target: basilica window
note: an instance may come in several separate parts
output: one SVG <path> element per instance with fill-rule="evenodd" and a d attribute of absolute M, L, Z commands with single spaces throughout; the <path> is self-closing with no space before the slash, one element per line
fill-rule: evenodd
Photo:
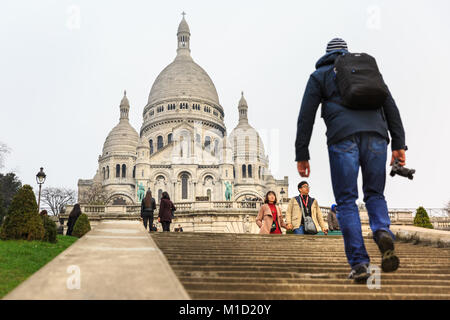
<path fill-rule="evenodd" d="M 180 109 L 188 109 L 188 104 L 186 103 L 180 103 Z"/>
<path fill-rule="evenodd" d="M 135 178 L 136 176 L 136 166 L 134 166 L 133 169 L 132 177 Z"/>
<path fill-rule="evenodd" d="M 258 171 L 258 178 L 261 179 L 261 166 L 259 166 Z"/>
<path fill-rule="evenodd" d="M 242 178 L 246 178 L 246 166 L 244 163 L 242 166 Z"/>
<path fill-rule="evenodd" d="M 154 110 L 150 110 L 149 115 L 149 116 L 153 116 L 154 114 Z"/>
<path fill-rule="evenodd" d="M 164 111 L 164 106 L 159 106 L 158 105 L 157 110 L 158 113 Z"/>
<path fill-rule="evenodd" d="M 168 136 L 168 144 L 172 142 L 172 133 L 169 133 Z"/>
<path fill-rule="evenodd" d="M 197 133 L 196 136 L 196 142 L 199 143 L 201 142 L 201 138 L 200 134 Z"/>
<path fill-rule="evenodd" d="M 182 188 L 182 199 L 188 199 L 188 180 L 189 178 L 187 174 L 185 173 L 181 176 Z"/>
<path fill-rule="evenodd" d="M 151 139 L 149 140 L 150 154 L 153 154 L 153 140 Z"/>
<path fill-rule="evenodd" d="M 109 179 L 109 166 L 107 166 L 106 169 L 106 179 Z"/>
<path fill-rule="evenodd" d="M 251 178 L 252 178 L 252 166 L 250 163 L 248 166 L 248 177 Z"/>
<path fill-rule="evenodd" d="M 107 179 L 106 178 L 106 171 L 104 166 L 102 170 L 103 176 L 103 180 Z"/>
<path fill-rule="evenodd" d="M 126 178 L 126 166 L 124 163 L 122 166 L 122 178 Z"/>
<path fill-rule="evenodd" d="M 175 104 L 169 104 L 168 106 L 168 110 L 175 110 L 176 108 Z"/>
<path fill-rule="evenodd" d="M 211 111 L 210 107 L 206 106 L 204 106 L 204 111 L 210 113 Z"/>
<path fill-rule="evenodd" d="M 217 111 L 213 111 L 214 116 L 218 116 L 218 112 Z"/>
<path fill-rule="evenodd" d="M 210 149 L 211 138 L 208 135 L 207 137 L 206 135 L 205 140 L 204 146 L 205 150 L 209 151 Z"/>
<path fill-rule="evenodd" d="M 233 176 L 234 180 L 236 177 L 235 173 L 235 169 L 233 165 Z"/>
<path fill-rule="evenodd" d="M 212 200 L 211 197 L 211 189 L 207 189 L 207 194 L 209 202 L 210 201 Z"/>
<path fill-rule="evenodd" d="M 200 105 L 198 104 L 193 104 L 192 107 L 194 110 L 200 110 Z"/>
<path fill-rule="evenodd" d="M 120 166 L 118 163 L 116 166 L 116 178 L 120 178 Z"/>
<path fill-rule="evenodd" d="M 163 138 L 162 136 L 158 136 L 157 139 L 157 150 L 160 150 L 163 146 Z"/>

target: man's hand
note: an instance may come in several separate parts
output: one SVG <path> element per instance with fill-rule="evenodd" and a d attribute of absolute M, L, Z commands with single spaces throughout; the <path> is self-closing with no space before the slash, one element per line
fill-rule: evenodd
<path fill-rule="evenodd" d="M 392 157 L 390 165 L 392 166 L 394 163 L 395 159 L 398 159 L 401 166 L 405 166 L 406 162 L 405 150 L 403 149 L 398 149 L 400 150 L 396 150 L 392 151 Z"/>
<path fill-rule="evenodd" d="M 323 232 L 326 236 L 328 233 L 328 229 L 324 229 Z"/>
<path fill-rule="evenodd" d="M 287 223 L 287 228 L 288 230 L 292 230 L 293 228 L 293 226 L 290 222 L 288 225 Z"/>
<path fill-rule="evenodd" d="M 160 217 L 158 217 L 158 222 L 160 222 Z"/>
<path fill-rule="evenodd" d="M 298 173 L 299 173 L 301 177 L 309 177 L 310 173 L 310 168 L 309 161 L 307 160 L 305 161 L 298 161 L 297 163 L 297 167 Z"/>

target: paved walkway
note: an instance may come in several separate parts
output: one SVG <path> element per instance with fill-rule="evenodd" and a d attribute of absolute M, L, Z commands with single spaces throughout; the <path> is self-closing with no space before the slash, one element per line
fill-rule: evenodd
<path fill-rule="evenodd" d="M 122 300 L 137 299 L 191 299 L 172 270 L 165 257 L 139 221 L 101 221 L 87 234 L 8 294 L 4 299 L 104 299 L 118 299 Z"/>

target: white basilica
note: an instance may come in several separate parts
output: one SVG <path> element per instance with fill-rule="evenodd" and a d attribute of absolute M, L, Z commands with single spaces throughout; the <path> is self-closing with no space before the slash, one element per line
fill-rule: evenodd
<path fill-rule="evenodd" d="M 149 95 L 148 101 L 143 110 L 143 122 L 139 133 L 129 124 L 130 103 L 125 93 L 120 105 L 120 121 L 111 131 L 104 142 L 102 154 L 98 158 L 98 169 L 93 179 L 78 181 L 79 203 L 86 201 L 80 196 L 95 184 L 99 185 L 107 196 L 107 205 L 139 204 L 139 195 L 149 188 L 158 203 L 163 191 L 167 191 L 173 202 L 219 201 L 261 201 L 269 190 L 274 190 L 279 198 L 288 198 L 288 177 L 277 181 L 270 172 L 268 157 L 265 153 L 263 143 L 257 131 L 248 122 L 249 108 L 243 94 L 238 104 L 239 123 L 228 136 L 224 121 L 224 109 L 220 104 L 215 86 L 206 72 L 191 58 L 190 41 L 190 30 L 184 15 L 177 32 L 177 54 L 173 62 L 163 69 L 154 82 Z"/>

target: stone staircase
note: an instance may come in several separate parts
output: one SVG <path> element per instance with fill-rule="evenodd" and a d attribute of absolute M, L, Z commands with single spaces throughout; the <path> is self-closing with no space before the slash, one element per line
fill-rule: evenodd
<path fill-rule="evenodd" d="M 345 256 L 342 236 L 317 236 L 238 234 L 185 233 L 153 233 L 152 237 L 167 258 L 171 266 L 192 299 L 421 299 L 450 299 L 450 249 L 396 242 L 396 250 L 401 261 L 400 268 L 394 273 L 381 273 L 380 289 L 369 289 L 367 285 L 358 285 L 347 279 L 350 269 Z M 371 238 L 365 238 L 366 247 L 370 255 L 372 264 L 380 266 L 381 259 L 378 248 Z"/>

